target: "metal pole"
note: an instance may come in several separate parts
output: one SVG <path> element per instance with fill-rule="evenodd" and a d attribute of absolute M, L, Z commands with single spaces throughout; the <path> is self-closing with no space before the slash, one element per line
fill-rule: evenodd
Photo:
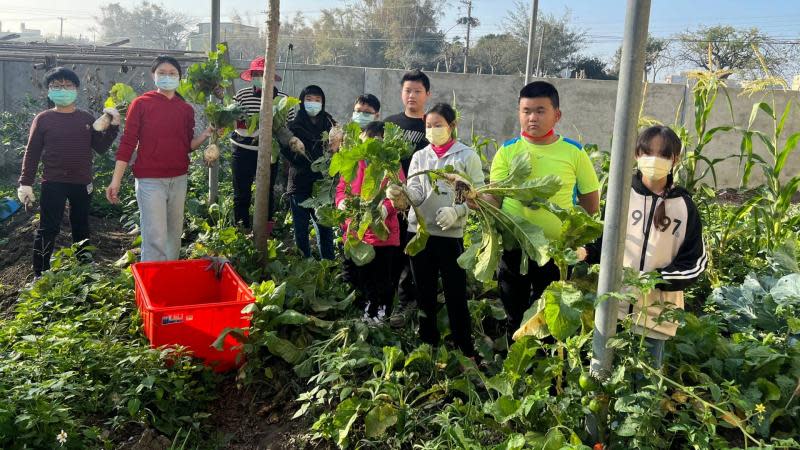
<path fill-rule="evenodd" d="M 530 18 L 529 27 L 528 50 L 527 55 L 525 75 L 525 85 L 529 84 L 531 71 L 533 63 L 534 42 L 536 33 L 536 26 L 538 10 L 538 0 L 533 0 L 532 12 Z"/>
<path fill-rule="evenodd" d="M 472 19 L 471 13 L 472 5 L 472 0 L 466 0 L 467 8 L 467 18 L 466 41 L 464 57 L 464 64 L 463 73 L 467 73 L 470 42 L 470 34 Z"/>
<path fill-rule="evenodd" d="M 644 60 L 651 0 L 628 0 L 622 49 L 611 154 L 611 161 L 606 206 L 600 269 L 597 296 L 620 290 L 623 272 L 623 259 L 632 171 L 638 114 L 641 103 Z M 593 340 L 593 358 L 591 362 L 591 372 L 603 380 L 610 375 L 613 356 L 613 352 L 606 347 L 608 339 L 615 334 L 617 319 L 617 301 L 609 300 L 600 304 L 595 311 L 595 326 Z"/>
<path fill-rule="evenodd" d="M 212 0 L 211 5 L 211 51 L 215 51 L 220 38 L 220 0 Z M 216 203 L 218 198 L 219 184 L 219 161 L 216 161 L 209 167 L 208 172 L 209 189 L 208 204 L 210 205 Z"/>
<path fill-rule="evenodd" d="M 540 76 L 539 70 L 540 66 L 540 62 L 541 58 L 543 41 L 544 41 L 545 28 L 543 27 L 542 29 L 539 47 L 537 56 L 535 72 L 535 76 Z"/>
<path fill-rule="evenodd" d="M 651 0 L 628 0 L 627 5 L 612 141 L 611 159 L 606 206 L 599 278 L 597 292 L 598 297 L 621 288 L 623 273 L 623 260 L 634 152 L 638 114 L 642 96 L 643 70 Z M 607 345 L 609 339 L 615 335 L 617 322 L 617 300 L 607 299 L 598 305 L 595 311 L 595 321 L 590 372 L 595 377 L 604 381 L 611 375 L 613 352 Z M 606 427 L 607 407 L 603 407 L 599 415 L 589 414 L 586 418 L 586 427 L 594 442 L 602 442 L 607 439 Z"/>

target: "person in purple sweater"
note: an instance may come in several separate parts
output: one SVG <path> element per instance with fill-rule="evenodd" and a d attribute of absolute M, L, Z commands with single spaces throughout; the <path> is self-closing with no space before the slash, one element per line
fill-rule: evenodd
<path fill-rule="evenodd" d="M 47 73 L 45 82 L 48 88 L 48 98 L 55 106 L 38 114 L 32 122 L 23 161 L 18 191 L 19 200 L 29 209 L 35 201 L 33 186 L 40 161 L 42 165 L 39 227 L 35 235 L 33 253 L 33 270 L 37 277 L 50 268 L 50 260 L 63 216 L 66 203 L 69 202 L 73 243 L 84 243 L 89 237 L 89 209 L 93 175 L 93 151 L 100 153 L 107 152 L 117 135 L 120 122 L 119 113 L 111 107 L 103 111 L 112 117 L 111 125 L 103 131 L 93 129 L 94 116 L 89 112 L 77 109 L 76 102 L 80 80 L 76 73 L 63 67 L 58 67 Z"/>

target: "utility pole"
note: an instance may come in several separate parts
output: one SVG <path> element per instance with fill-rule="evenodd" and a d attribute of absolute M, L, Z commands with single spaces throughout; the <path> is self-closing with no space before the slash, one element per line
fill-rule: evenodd
<path fill-rule="evenodd" d="M 538 0 L 533 0 L 532 10 L 530 18 L 529 27 L 528 48 L 526 64 L 525 79 L 525 85 L 529 84 L 533 60 L 534 43 L 536 34 L 536 26 L 538 10 Z"/>
<path fill-rule="evenodd" d="M 215 51 L 220 39 L 220 0 L 211 0 L 211 51 Z M 210 205 L 216 203 L 218 198 L 219 182 L 219 161 L 215 161 L 208 169 L 209 190 L 208 203 Z"/>
<path fill-rule="evenodd" d="M 605 294 L 620 291 L 623 275 L 623 261 L 633 163 L 637 121 L 643 93 L 643 73 L 651 0 L 628 0 L 625 21 L 616 102 L 607 198 L 597 295 L 601 299 Z M 594 328 L 590 374 L 605 382 L 612 372 L 613 350 L 607 347 L 608 340 L 615 335 L 617 323 L 617 299 L 610 298 L 599 303 L 595 310 Z M 599 436 L 598 429 L 605 429 L 604 419 L 607 411 L 601 411 L 599 415 L 587 416 L 587 427 L 595 442 L 601 441 L 604 436 Z"/>
<path fill-rule="evenodd" d="M 542 50 L 542 45 L 544 40 L 545 28 L 546 27 L 542 27 L 541 40 L 540 40 L 538 52 L 536 64 L 535 74 L 537 77 L 541 76 L 539 72 Z"/>
<path fill-rule="evenodd" d="M 471 14 L 472 6 L 472 0 L 466 0 L 463 2 L 467 7 L 467 14 L 465 22 L 466 24 L 466 43 L 464 55 L 464 64 L 463 73 L 467 73 L 469 51 L 470 45 L 470 33 L 473 21 Z"/>
<path fill-rule="evenodd" d="M 63 17 L 58 17 L 58 18 L 60 21 L 60 35 L 59 40 L 63 42 L 63 26 L 64 20 L 67 20 Z"/>

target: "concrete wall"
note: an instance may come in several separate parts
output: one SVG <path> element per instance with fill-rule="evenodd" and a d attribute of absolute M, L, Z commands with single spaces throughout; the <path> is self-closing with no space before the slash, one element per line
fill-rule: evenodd
<path fill-rule="evenodd" d="M 432 83 L 432 98 L 429 103 L 453 101 L 454 95 L 462 116 L 459 132 L 465 140 L 469 138 L 471 127 L 477 133 L 502 142 L 516 135 L 519 128 L 516 110 L 518 92 L 523 83 L 522 77 L 514 76 L 441 73 L 428 73 Z M 383 117 L 402 111 L 399 80 L 404 72 L 399 70 L 333 66 L 297 65 L 294 71 L 286 73 L 280 64 L 278 71 L 284 79 L 279 88 L 291 95 L 297 95 L 304 86 L 315 83 L 325 90 L 328 110 L 341 123 L 350 119 L 354 98 L 368 91 L 381 99 Z M 610 149 L 617 85 L 615 81 L 560 79 L 549 79 L 560 91 L 563 117 L 557 129 L 562 134 L 585 143 L 596 143 L 603 149 Z M 683 85 L 651 84 L 648 88 L 643 114 L 669 125 L 677 119 L 693 131 L 694 113 L 691 94 Z M 27 96 L 43 99 L 45 93 L 40 82 L 43 72 L 32 68 L 30 63 L 0 62 L 0 109 L 18 108 Z M 89 91 L 81 97 L 84 105 L 104 100 L 108 86 L 115 82 L 126 82 L 140 91 L 152 88 L 147 68 L 132 69 L 123 74 L 118 66 L 79 66 L 75 68 L 84 80 L 96 79 L 99 83 L 84 82 Z M 711 159 L 739 153 L 740 133 L 729 132 L 717 135 L 706 150 Z M 729 89 L 735 125 L 746 127 L 754 103 L 762 98 L 742 96 L 740 89 Z M 741 179 L 738 160 L 730 159 L 717 166 L 717 187 L 737 187 Z M 718 105 L 713 111 L 709 127 L 731 123 L 726 98 L 720 93 Z M 796 101 L 785 127 L 785 135 L 800 131 L 800 105 Z M 797 96 L 797 92 L 774 92 L 779 115 L 788 101 Z M 791 157 L 784 174 L 789 177 L 800 173 L 800 151 Z M 768 133 L 773 125 L 762 115 L 755 123 L 755 128 Z M 754 172 L 752 185 L 763 179 L 759 170 Z M 246 68 L 248 61 L 233 61 L 237 67 Z M 757 143 L 756 146 L 763 155 L 763 146 Z M 237 79 L 236 88 L 245 84 Z"/>

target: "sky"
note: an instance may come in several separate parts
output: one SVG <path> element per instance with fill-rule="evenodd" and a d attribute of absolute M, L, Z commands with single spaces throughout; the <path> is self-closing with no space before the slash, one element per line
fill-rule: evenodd
<path fill-rule="evenodd" d="M 800 39 L 800 0 L 652 0 L 649 31 L 655 36 L 666 37 L 691 28 L 722 24 L 740 27 L 757 27 L 774 38 Z M 0 19 L 3 31 L 19 31 L 20 22 L 25 22 L 27 28 L 41 29 L 44 34 L 57 34 L 63 17 L 64 33 L 69 35 L 92 34 L 88 30 L 95 22 L 93 18 L 109 0 L 32 0 L 18 1 L 0 0 Z M 568 12 L 574 25 L 587 33 L 588 41 L 587 55 L 609 60 L 621 43 L 627 0 L 539 0 L 539 11 L 560 16 Z M 482 35 L 502 32 L 507 11 L 514 9 L 514 0 L 473 0 L 473 14 L 482 24 L 472 32 L 476 38 Z M 260 25 L 266 18 L 264 11 L 267 0 L 221 0 L 221 12 L 223 22 L 236 11 L 245 18 L 250 17 Z M 298 10 L 311 20 L 319 14 L 321 9 L 344 5 L 343 0 L 292 0 L 281 2 L 282 17 L 291 16 Z M 176 10 L 198 21 L 209 21 L 211 0 L 155 0 L 168 9 Z M 440 25 L 447 33 L 448 38 L 464 35 L 464 27 L 454 26 L 457 18 L 466 14 L 461 0 L 447 0 Z M 133 6 L 141 0 L 115 0 L 124 6 Z"/>

